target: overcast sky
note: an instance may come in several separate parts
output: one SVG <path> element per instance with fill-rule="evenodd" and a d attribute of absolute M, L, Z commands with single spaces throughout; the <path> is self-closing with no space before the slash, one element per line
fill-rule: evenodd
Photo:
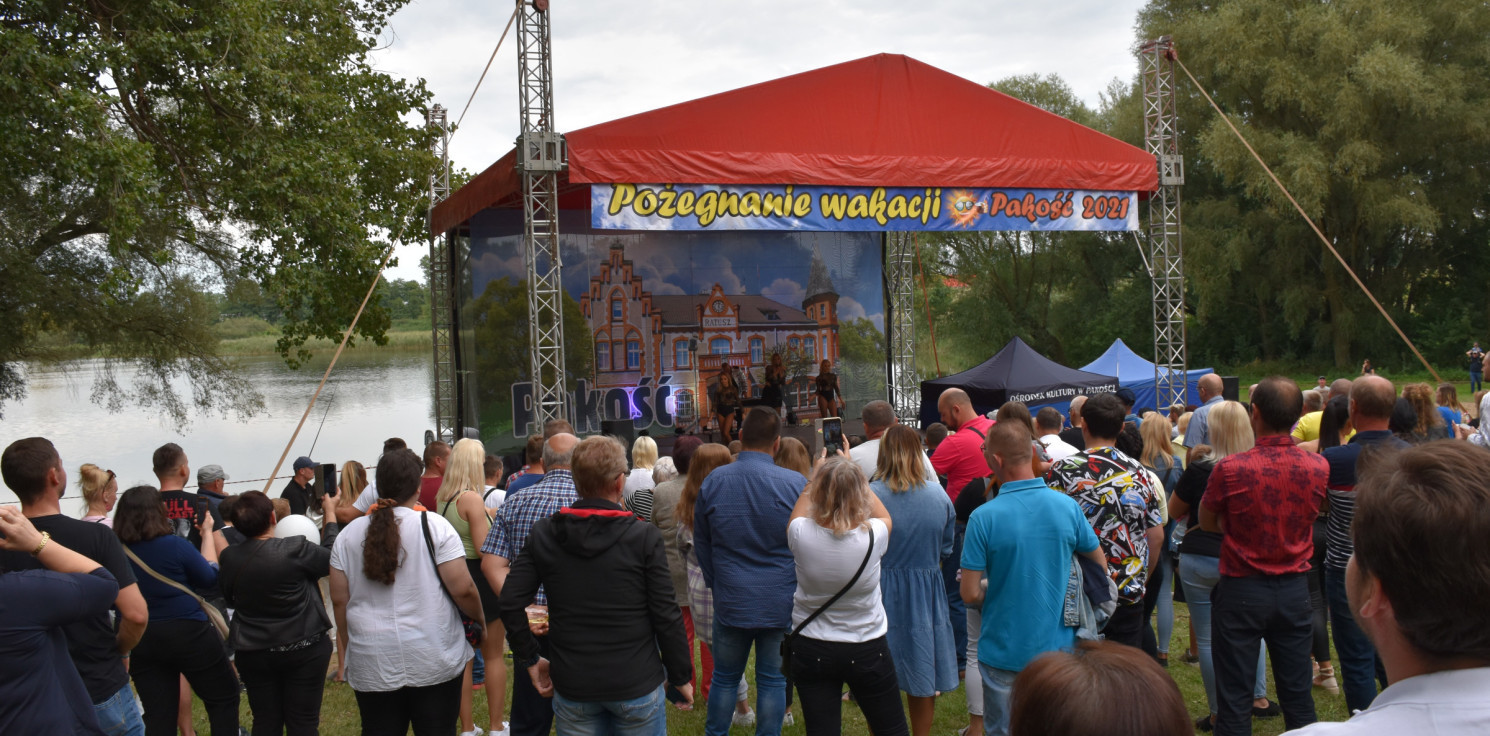
<path fill-rule="evenodd" d="M 1134 23 L 1142 0 L 1065 0 L 1053 3 L 903 0 L 551 0 L 556 124 L 562 132 L 819 67 L 881 53 L 902 53 L 976 82 L 986 83 L 1017 74 L 1058 74 L 1091 106 L 1113 77 L 1129 81 L 1136 72 Z M 463 0 L 413 0 L 393 17 L 374 62 L 379 69 L 404 78 L 424 78 L 436 101 L 449 109 L 452 122 L 459 116 L 512 11 L 512 3 Z M 515 28 L 505 41 L 450 148 L 454 164 L 477 174 L 512 147 L 517 131 Z M 390 278 L 420 278 L 417 266 L 423 247 L 401 248 L 399 267 L 390 270 Z"/>

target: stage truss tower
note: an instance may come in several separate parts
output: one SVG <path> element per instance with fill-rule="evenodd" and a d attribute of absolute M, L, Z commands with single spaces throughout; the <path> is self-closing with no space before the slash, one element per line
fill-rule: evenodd
<path fill-rule="evenodd" d="M 1147 237 L 1141 245 L 1151 277 L 1153 295 L 1154 355 L 1157 405 L 1160 410 L 1174 402 L 1185 403 L 1187 359 L 1184 299 L 1184 273 L 1181 241 L 1180 188 L 1184 181 L 1183 162 L 1179 153 L 1177 119 L 1175 110 L 1173 65 L 1175 54 L 1172 38 L 1165 36 L 1145 43 L 1140 49 L 1146 149 L 1157 157 L 1159 186 L 1149 199 Z"/>
<path fill-rule="evenodd" d="M 517 29 L 520 124 L 517 167 L 523 181 L 524 251 L 528 291 L 530 363 L 534 417 L 539 427 L 551 419 L 569 419 L 564 350 L 562 264 L 559 243 L 558 175 L 567 164 L 563 138 L 554 126 L 549 0 L 517 0 Z"/>
<path fill-rule="evenodd" d="M 914 272 L 915 257 L 913 235 L 906 232 L 887 232 L 885 236 L 885 275 L 890 308 L 889 340 L 890 344 L 889 382 L 891 399 L 896 415 L 903 424 L 918 426 L 920 398 L 919 382 L 916 374 L 914 320 L 915 309 Z"/>
<path fill-rule="evenodd" d="M 431 298 L 434 369 L 434 415 L 436 436 L 442 440 L 452 443 L 456 436 L 457 410 L 456 386 L 457 374 L 454 356 L 452 266 L 449 235 L 442 232 L 431 237 L 429 257 L 430 271 L 428 275 Z M 427 123 L 436 133 L 432 146 L 439 168 L 430 176 L 429 193 L 429 211 L 450 195 L 450 162 L 448 148 L 451 131 L 448 121 L 448 111 L 437 103 L 427 112 Z"/>

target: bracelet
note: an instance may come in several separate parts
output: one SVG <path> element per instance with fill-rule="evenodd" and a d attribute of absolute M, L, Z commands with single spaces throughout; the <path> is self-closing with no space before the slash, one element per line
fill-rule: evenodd
<path fill-rule="evenodd" d="M 41 541 L 31 553 L 34 556 L 39 555 L 47 545 L 50 539 L 50 533 L 45 531 L 41 532 Z"/>

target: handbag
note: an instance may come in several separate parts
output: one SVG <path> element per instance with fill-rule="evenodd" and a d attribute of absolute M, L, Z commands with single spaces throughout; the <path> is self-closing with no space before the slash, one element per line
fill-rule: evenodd
<path fill-rule="evenodd" d="M 146 564 L 125 545 L 121 545 L 129 559 L 149 575 L 169 586 L 189 596 L 198 604 L 208 620 L 224 640 L 228 638 L 229 630 L 228 622 L 220 610 L 186 586 L 159 573 Z"/>
<path fill-rule="evenodd" d="M 484 627 L 482 623 L 467 616 L 459 607 L 439 573 L 438 562 L 435 555 L 435 550 L 427 518 L 428 511 L 421 512 L 421 524 L 426 545 L 436 572 L 436 578 L 446 596 L 455 607 L 460 617 L 464 636 L 468 643 L 474 648 L 479 648 L 483 638 Z"/>
<path fill-rule="evenodd" d="M 872 526 L 868 526 L 869 542 L 864 559 L 847 584 L 794 628 L 783 640 L 780 647 L 782 673 L 786 681 L 786 704 L 789 708 L 793 701 L 793 685 L 791 673 L 792 657 L 792 646 L 796 637 L 811 623 L 849 591 L 857 582 L 866 568 L 874 550 L 874 535 Z"/>

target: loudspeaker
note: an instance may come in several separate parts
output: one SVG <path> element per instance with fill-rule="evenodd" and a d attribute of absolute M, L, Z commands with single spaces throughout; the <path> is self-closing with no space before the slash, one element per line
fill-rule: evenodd
<path fill-rule="evenodd" d="M 626 451 L 628 466 L 631 462 L 631 450 L 635 437 L 634 423 L 630 420 L 601 420 L 601 433 L 615 438 L 624 445 Z"/>
<path fill-rule="evenodd" d="M 1223 399 L 1230 401 L 1239 401 L 1239 377 L 1235 376 L 1223 376 Z"/>
<path fill-rule="evenodd" d="M 781 428 L 781 437 L 792 437 L 802 442 L 807 449 L 810 457 L 815 460 L 823 447 L 821 432 L 813 426 L 797 425 L 786 425 Z"/>

